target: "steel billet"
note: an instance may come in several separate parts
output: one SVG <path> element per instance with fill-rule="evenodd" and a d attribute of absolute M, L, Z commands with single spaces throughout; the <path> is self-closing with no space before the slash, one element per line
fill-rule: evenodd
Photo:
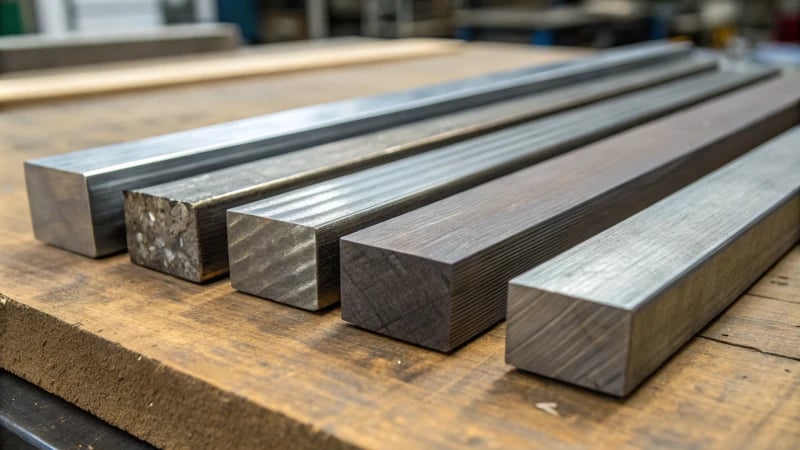
<path fill-rule="evenodd" d="M 232 285 L 239 290 L 306 309 L 316 310 L 337 302 L 339 297 L 339 237 L 534 163 L 627 128 L 762 78 L 774 72 L 766 69 L 754 68 L 750 70 L 716 73 L 692 77 L 557 114 L 401 160 L 313 185 L 233 209 L 228 212 L 228 242 Z"/>
<path fill-rule="evenodd" d="M 342 318 L 360 327 L 437 350 L 451 351 L 505 318 L 508 281 L 650 205 L 800 122 L 800 76 L 784 76 L 725 96 L 641 126 L 376 225 L 341 239 Z"/>
<path fill-rule="evenodd" d="M 509 288 L 506 361 L 523 369 L 613 395 L 626 396 L 681 346 L 740 295 L 800 239 L 800 126 L 795 128 L 615 226 L 511 281 Z"/>
<path fill-rule="evenodd" d="M 570 86 L 500 102 L 334 142 L 163 184 L 125 192 L 125 212 L 128 247 L 132 262 L 196 282 L 205 281 L 228 272 L 225 211 L 229 208 L 270 196 L 304 185 L 396 159 L 561 110 L 582 105 L 703 71 L 713 70 L 717 65 L 717 58 L 707 55 L 697 55 L 574 84 Z"/>
<path fill-rule="evenodd" d="M 686 55 L 691 47 L 675 44 L 645 44 L 601 53 L 595 56 L 551 66 L 531 68 L 378 96 L 347 100 L 297 109 L 171 134 L 27 161 L 25 165 L 26 181 L 35 237 L 43 241 L 88 256 L 98 257 L 125 249 L 123 202 L 122 191 L 157 184 L 380 129 L 573 83 L 577 81 Z"/>

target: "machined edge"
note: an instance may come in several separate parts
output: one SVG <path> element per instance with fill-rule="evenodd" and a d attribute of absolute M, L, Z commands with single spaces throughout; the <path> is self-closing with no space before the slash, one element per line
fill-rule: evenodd
<path fill-rule="evenodd" d="M 508 292 L 505 362 L 526 371 L 572 383 L 584 387 L 620 396 L 626 393 L 628 380 L 626 368 L 630 353 L 630 339 L 633 315 L 631 311 L 607 305 L 596 304 L 586 299 L 545 291 L 526 285 L 523 280 L 517 278 L 510 280 Z"/>
<path fill-rule="evenodd" d="M 39 165 L 29 161 L 24 163 L 25 180 L 34 236 L 39 240 L 70 251 L 92 257 L 101 256 L 96 245 L 94 224 L 90 207 L 88 180 L 80 174 Z"/>

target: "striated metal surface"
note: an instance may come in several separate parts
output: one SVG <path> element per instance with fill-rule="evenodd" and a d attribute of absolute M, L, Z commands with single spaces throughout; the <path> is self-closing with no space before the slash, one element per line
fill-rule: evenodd
<path fill-rule="evenodd" d="M 785 75 L 622 133 L 363 230 L 341 239 L 341 269 L 342 319 L 363 328 L 437 350 L 450 351 L 504 319 L 508 281 L 659 200 L 800 122 L 800 75 Z"/>
<path fill-rule="evenodd" d="M 34 233 L 37 239 L 84 255 L 96 257 L 124 250 L 125 240 L 122 191 L 161 183 L 384 128 L 561 86 L 602 75 L 684 56 L 690 51 L 689 45 L 650 43 L 602 52 L 594 56 L 560 64 L 530 68 L 442 84 L 391 94 L 347 100 L 286 111 L 155 137 L 27 161 L 25 168 Z"/>
<path fill-rule="evenodd" d="M 522 369 L 617 396 L 625 396 L 745 290 L 800 238 L 800 126 L 782 135 L 623 222 L 512 280 L 509 287 L 506 361 Z"/>
<path fill-rule="evenodd" d="M 125 192 L 125 214 L 128 248 L 132 262 L 196 282 L 205 281 L 228 272 L 225 211 L 229 208 L 270 196 L 304 185 L 396 159 L 561 110 L 578 106 L 704 71 L 713 70 L 717 65 L 717 58 L 699 54 L 693 56 L 577 83 L 571 86 L 479 107 L 330 143 L 159 185 Z"/>
<path fill-rule="evenodd" d="M 228 237 L 231 283 L 238 290 L 306 309 L 316 310 L 337 302 L 339 294 L 339 237 L 584 144 L 762 78 L 775 72 L 762 68 L 751 68 L 738 71 L 722 72 L 692 77 L 550 116 L 422 154 L 313 185 L 233 209 L 228 211 Z"/>

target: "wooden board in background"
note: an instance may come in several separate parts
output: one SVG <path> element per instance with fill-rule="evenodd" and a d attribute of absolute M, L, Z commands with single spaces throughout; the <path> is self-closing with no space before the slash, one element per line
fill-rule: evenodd
<path fill-rule="evenodd" d="M 61 35 L 43 35 L 35 34 L 0 37 L 0 73 L 14 71 L 18 71 L 127 60 L 216 51 L 229 50 L 237 47 L 241 40 L 238 27 L 231 24 L 213 23 L 193 23 L 167 26 L 141 30 L 124 30 L 100 33 L 72 32 Z"/>
<path fill-rule="evenodd" d="M 35 242 L 31 234 L 22 177 L 23 159 L 208 124 L 316 102 L 389 91 L 540 62 L 543 54 L 521 47 L 470 44 L 462 53 L 417 60 L 298 73 L 285 77 L 257 78 L 25 106 L 3 113 L 0 123 L 0 218 L 3 224 L 0 246 L 0 365 L 150 442 L 167 447 L 259 447 L 480 448 L 714 447 L 793 448 L 800 439 L 800 361 L 697 337 L 624 402 L 516 371 L 503 363 L 504 327 L 500 325 L 450 356 L 420 349 L 359 330 L 340 321 L 337 310 L 316 315 L 233 292 L 225 280 L 202 287 L 130 264 L 126 255 L 94 261 Z M 780 264 L 766 277 L 800 280 L 800 268 Z M 564 53 L 544 53 L 545 60 L 563 57 Z M 800 260 L 800 248 L 785 260 Z M 787 293 L 800 303 L 798 290 Z M 127 114 L 108 114 L 112 107 Z"/>
<path fill-rule="evenodd" d="M 21 103 L 53 99 L 150 88 L 261 75 L 268 75 L 332 67 L 433 56 L 456 52 L 460 46 L 458 41 L 439 39 L 400 39 L 402 40 L 357 42 L 334 48 L 310 48 L 293 52 L 277 53 L 243 53 L 234 59 L 223 55 L 216 59 L 205 58 L 197 60 L 166 61 L 155 64 L 146 61 L 136 66 L 123 67 L 116 70 L 97 73 L 90 66 L 85 71 L 5 79 L 0 81 L 0 107 Z"/>

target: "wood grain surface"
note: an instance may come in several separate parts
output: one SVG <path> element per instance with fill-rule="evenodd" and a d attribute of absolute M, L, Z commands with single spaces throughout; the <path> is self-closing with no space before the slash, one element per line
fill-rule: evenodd
<path fill-rule="evenodd" d="M 224 55 L 216 59 L 166 61 L 156 65 L 151 62 L 144 62 L 137 66 L 125 66 L 112 72 L 106 71 L 96 74 L 91 67 L 82 72 L 71 72 L 0 80 L 0 107 L 21 103 L 149 88 L 262 75 L 267 75 L 349 65 L 440 55 L 458 51 L 459 45 L 455 40 L 419 39 L 357 42 L 332 50 L 328 48 L 314 48 L 277 54 L 245 53 L 234 59 Z"/>
<path fill-rule="evenodd" d="M 620 401 L 522 373 L 503 363 L 504 329 L 501 325 L 449 357 L 363 332 L 340 321 L 336 310 L 313 314 L 235 293 L 224 281 L 201 287 L 129 263 L 126 255 L 93 261 L 33 241 L 23 187 L 22 161 L 28 158 L 179 130 L 316 102 L 394 90 L 569 56 L 557 51 L 532 51 L 525 47 L 470 45 L 462 54 L 295 74 L 289 77 L 258 78 L 19 107 L 0 116 L 0 194 L 3 229 L 0 240 L 0 365 L 147 441 L 163 447 L 400 448 L 763 448 L 792 449 L 800 439 L 800 360 L 756 350 L 758 344 L 748 340 L 748 328 L 732 328 L 730 336 L 741 336 L 738 344 L 696 337 L 628 400 Z M 798 302 L 800 249 L 796 249 L 764 279 L 788 279 L 793 287 L 779 293 L 781 300 Z M 764 335 L 771 334 L 766 315 L 749 322 Z M 107 114 L 111 104 L 127 114 Z"/>

